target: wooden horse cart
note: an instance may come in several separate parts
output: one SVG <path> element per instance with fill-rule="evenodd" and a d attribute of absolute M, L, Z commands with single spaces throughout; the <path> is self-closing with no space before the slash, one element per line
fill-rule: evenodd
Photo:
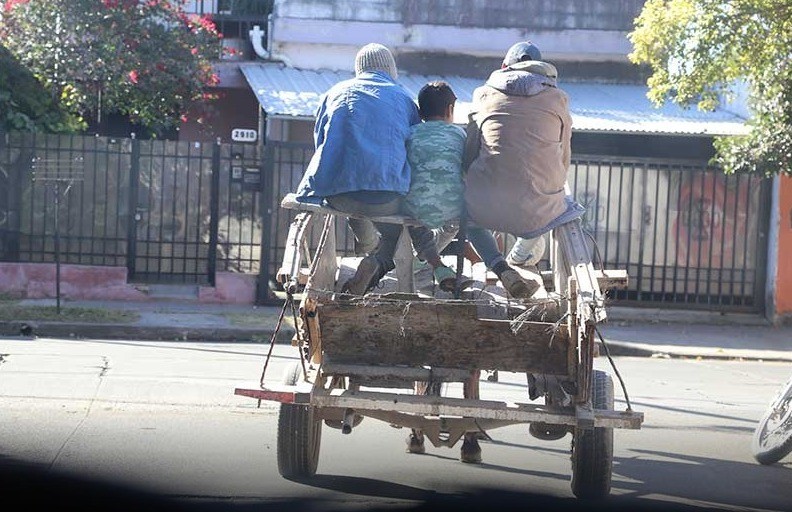
<path fill-rule="evenodd" d="M 262 380 L 258 385 L 235 388 L 235 394 L 261 400 L 280 402 L 277 441 L 278 470 L 286 478 L 309 478 L 316 473 L 323 425 L 351 434 L 363 416 L 419 431 L 436 447 L 453 447 L 466 433 L 487 431 L 507 425 L 530 424 L 529 432 L 540 439 L 557 439 L 571 433 L 571 489 L 580 498 L 604 497 L 610 493 L 614 428 L 640 429 L 644 414 L 631 410 L 615 411 L 613 382 L 610 373 L 592 368 L 599 349 L 596 325 L 606 319 L 602 289 L 626 286 L 626 272 L 594 268 L 579 220 L 556 228 L 550 235 L 550 259 L 552 270 L 535 276 L 545 286 L 531 299 L 513 300 L 481 264 L 469 266 L 476 284 L 455 296 L 415 277 L 412 249 L 405 228 L 395 259 L 397 268 L 382 280 L 383 285 L 362 297 L 339 293 L 344 282 L 353 275 L 359 258 L 341 258 L 336 253 L 336 223 L 346 215 L 325 206 L 298 202 L 288 195 L 280 207 L 299 210 L 290 228 L 283 264 L 277 277 L 290 298 L 302 291 L 295 340 L 302 361 L 290 369 L 279 384 Z M 446 383 L 466 383 L 481 370 L 526 373 L 529 385 L 525 403 L 415 393 L 416 383 L 434 384 L 436 389 L 451 389 Z M 321 226 L 321 234 L 313 251 L 306 242 L 310 225 Z M 411 218 L 385 217 L 374 220 L 410 225 Z"/>

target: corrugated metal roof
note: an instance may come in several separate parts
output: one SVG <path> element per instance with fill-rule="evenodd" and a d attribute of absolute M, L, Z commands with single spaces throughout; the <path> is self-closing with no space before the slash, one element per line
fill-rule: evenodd
<path fill-rule="evenodd" d="M 629 133 L 705 135 L 730 135 L 746 133 L 745 120 L 737 115 L 722 109 L 711 112 L 701 112 L 694 108 L 685 109 L 670 103 L 656 109 L 646 97 L 647 87 L 639 85 L 584 83 L 561 83 L 560 87 L 569 94 L 574 131 Z M 352 72 L 323 70 L 302 70 L 275 63 L 247 63 L 239 66 L 264 110 L 272 117 L 313 118 L 319 105 L 321 95 L 338 82 L 353 77 Z M 454 121 L 465 123 L 474 88 L 482 84 L 481 80 L 456 76 L 440 76 L 409 74 L 400 74 L 398 81 L 416 98 L 419 90 L 426 83 L 433 80 L 445 80 L 452 86 L 458 98 Z"/>

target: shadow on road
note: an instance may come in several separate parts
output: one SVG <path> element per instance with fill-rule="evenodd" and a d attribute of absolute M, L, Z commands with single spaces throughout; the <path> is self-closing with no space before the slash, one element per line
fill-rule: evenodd
<path fill-rule="evenodd" d="M 749 463 L 650 450 L 634 449 L 630 451 L 639 456 L 634 458 L 620 457 L 614 458 L 613 478 L 620 476 L 626 478 L 627 482 L 614 482 L 614 488 L 631 491 L 634 497 L 648 494 L 672 496 L 684 499 L 726 504 L 731 506 L 752 508 L 757 507 L 757 501 L 762 500 L 761 507 L 773 510 L 790 510 L 789 505 L 792 501 L 792 489 L 789 485 L 792 474 L 785 465 L 763 466 L 757 463 Z"/>
<path fill-rule="evenodd" d="M 713 466 L 720 462 L 708 460 L 706 465 L 689 464 L 697 458 L 657 467 L 623 459 L 618 462 L 618 473 L 636 479 L 639 483 L 617 487 L 632 489 L 631 495 L 612 496 L 601 501 L 589 501 L 532 493 L 522 493 L 493 488 L 464 489 L 454 493 L 443 493 L 375 479 L 332 475 L 319 475 L 302 483 L 315 487 L 372 498 L 370 503 L 365 499 L 340 500 L 255 498 L 247 497 L 174 497 L 139 490 L 122 483 L 92 480 L 51 470 L 44 467 L 0 456 L 0 486 L 3 490 L 3 499 L 9 510 L 47 511 L 79 508 L 85 510 L 111 510 L 115 512 L 210 512 L 231 511 L 235 512 L 358 511 L 425 512 L 481 510 L 496 510 L 503 512 L 532 510 L 546 512 L 569 510 L 591 512 L 609 511 L 622 512 L 700 512 L 719 509 L 698 506 L 674 504 L 641 497 L 642 488 L 650 489 L 652 494 L 665 493 L 691 499 L 708 500 L 714 496 L 685 496 L 691 492 L 683 490 L 680 482 L 705 477 Z M 737 493 L 753 491 L 726 479 L 719 488 L 735 487 Z M 722 465 L 715 470 L 719 478 L 731 469 Z M 716 502 L 730 502 L 721 496 Z M 760 467 L 769 472 L 774 468 Z M 790 473 L 783 471 L 783 476 L 788 477 Z M 655 455 L 672 455 L 646 452 Z"/>
<path fill-rule="evenodd" d="M 309 479 L 294 479 L 293 481 L 308 485 L 313 487 L 356 495 L 403 500 L 418 501 L 425 501 L 437 493 L 433 491 L 391 482 L 361 477 L 353 477 L 349 476 L 317 474 Z"/>

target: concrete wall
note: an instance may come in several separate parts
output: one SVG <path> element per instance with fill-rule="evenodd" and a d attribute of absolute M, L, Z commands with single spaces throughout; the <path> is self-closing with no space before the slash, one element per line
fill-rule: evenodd
<path fill-rule="evenodd" d="M 640 13 L 645 0 L 498 0 L 446 0 L 442 2 L 431 2 L 424 0 L 277 0 L 277 14 L 282 17 L 344 21 L 384 22 L 389 23 L 487 27 L 500 27 L 536 30 L 582 29 L 630 31 L 634 18 Z"/>
<path fill-rule="evenodd" d="M 628 62 L 627 55 L 632 49 L 626 36 L 632 28 L 632 21 L 643 5 L 642 1 L 589 0 L 581 1 L 544 0 L 531 2 L 518 0 L 494 4 L 480 0 L 450 0 L 441 7 L 427 8 L 428 3 L 409 0 L 279 0 L 276 4 L 272 36 L 272 49 L 295 67 L 316 68 L 319 60 L 322 68 L 351 71 L 355 54 L 361 45 L 371 42 L 380 42 L 395 52 L 398 63 L 400 55 L 429 52 L 500 58 L 514 42 L 530 39 L 540 47 L 546 60 L 554 62 Z"/>

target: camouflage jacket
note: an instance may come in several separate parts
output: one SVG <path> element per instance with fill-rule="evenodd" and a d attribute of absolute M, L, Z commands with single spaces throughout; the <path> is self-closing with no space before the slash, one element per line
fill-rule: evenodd
<path fill-rule="evenodd" d="M 430 228 L 436 228 L 460 217 L 463 202 L 464 190 L 461 167 L 466 135 L 464 130 L 458 126 L 441 121 L 428 121 L 413 126 L 407 142 L 407 156 L 411 171 L 411 186 L 405 200 L 405 212 Z"/>

